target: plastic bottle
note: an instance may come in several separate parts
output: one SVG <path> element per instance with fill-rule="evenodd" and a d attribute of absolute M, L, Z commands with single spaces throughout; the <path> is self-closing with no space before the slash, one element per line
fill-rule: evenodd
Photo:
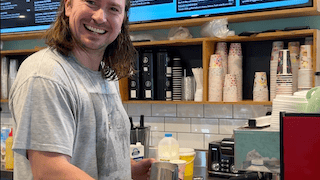
<path fill-rule="evenodd" d="M 158 145 L 158 160 L 160 161 L 164 161 L 179 160 L 179 144 L 177 140 L 172 137 L 172 134 L 168 133 L 166 133 L 164 138 L 161 140 L 160 141 Z"/>
<path fill-rule="evenodd" d="M 144 146 L 140 143 L 142 142 L 137 142 L 135 145 L 133 144 L 130 145 L 130 158 L 131 158 L 137 162 L 143 159 L 144 157 Z"/>
<path fill-rule="evenodd" d="M 13 128 L 11 128 L 11 133 L 10 131 L 9 136 L 6 141 L 6 151 L 5 162 L 5 166 L 7 170 L 13 170 L 14 166 L 14 160 L 12 148 L 13 140 Z"/>

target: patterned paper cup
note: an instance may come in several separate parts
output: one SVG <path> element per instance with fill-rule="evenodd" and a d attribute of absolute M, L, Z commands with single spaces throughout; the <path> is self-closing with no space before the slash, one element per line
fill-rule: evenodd
<path fill-rule="evenodd" d="M 298 72 L 298 89 L 307 89 L 312 87 L 312 80 L 313 70 L 311 69 L 299 69 Z"/>
<path fill-rule="evenodd" d="M 242 52 L 241 43 L 231 43 L 230 45 L 229 52 L 229 56 L 242 56 Z"/>
<path fill-rule="evenodd" d="M 253 101 L 268 101 L 268 96 L 269 92 L 267 88 L 260 90 L 254 90 L 253 93 Z"/>
<path fill-rule="evenodd" d="M 266 72 L 255 72 L 254 85 L 254 89 L 252 89 L 258 91 L 264 89 L 268 87 L 267 81 L 267 77 Z"/>
<path fill-rule="evenodd" d="M 278 63 L 277 70 L 277 74 L 287 75 L 288 74 L 292 74 L 292 69 L 290 57 L 290 53 L 289 50 L 280 50 L 279 52 Z"/>
<path fill-rule="evenodd" d="M 218 68 L 209 68 L 209 78 L 208 97 L 209 95 L 208 99 L 209 101 L 216 102 L 222 101 L 223 87 L 223 80 L 222 67 Z"/>
<path fill-rule="evenodd" d="M 215 68 L 220 67 L 222 67 L 222 59 L 221 55 L 217 54 L 212 54 L 210 58 L 210 62 L 209 67 Z"/>
<path fill-rule="evenodd" d="M 227 56 L 228 55 L 228 51 L 227 44 L 226 42 L 218 42 L 217 45 L 215 52 L 217 54 L 219 54 L 223 56 Z"/>

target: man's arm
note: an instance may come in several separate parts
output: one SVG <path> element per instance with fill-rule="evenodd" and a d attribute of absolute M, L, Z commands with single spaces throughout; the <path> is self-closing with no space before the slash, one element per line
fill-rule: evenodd
<path fill-rule="evenodd" d="M 31 150 L 27 150 L 27 156 L 30 162 L 31 167 L 34 178 L 34 180 L 42 179 L 51 180 L 58 180 L 56 179 L 62 180 L 66 179 L 89 180 L 95 180 L 83 171 L 70 163 L 70 158 L 69 156 L 57 153 Z"/>

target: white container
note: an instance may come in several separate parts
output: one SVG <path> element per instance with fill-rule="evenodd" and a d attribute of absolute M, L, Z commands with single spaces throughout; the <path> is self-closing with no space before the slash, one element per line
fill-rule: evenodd
<path fill-rule="evenodd" d="M 142 142 L 137 142 L 135 145 L 133 144 L 130 145 L 130 158 L 131 158 L 137 162 L 143 159 L 144 157 L 144 146 L 140 143 Z"/>
<path fill-rule="evenodd" d="M 161 140 L 160 141 L 158 145 L 158 161 L 166 161 L 179 160 L 179 144 L 177 140 L 173 138 L 171 133 L 166 133 L 164 138 Z"/>

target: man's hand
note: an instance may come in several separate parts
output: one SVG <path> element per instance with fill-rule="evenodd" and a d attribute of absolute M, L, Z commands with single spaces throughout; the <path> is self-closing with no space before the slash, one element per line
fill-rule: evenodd
<path fill-rule="evenodd" d="M 156 160 L 152 158 L 148 158 L 150 159 L 144 159 L 138 162 L 135 162 L 135 161 L 131 159 L 131 167 L 132 179 L 135 180 L 149 180 L 151 171 L 151 166 L 153 162 L 156 162 Z"/>

